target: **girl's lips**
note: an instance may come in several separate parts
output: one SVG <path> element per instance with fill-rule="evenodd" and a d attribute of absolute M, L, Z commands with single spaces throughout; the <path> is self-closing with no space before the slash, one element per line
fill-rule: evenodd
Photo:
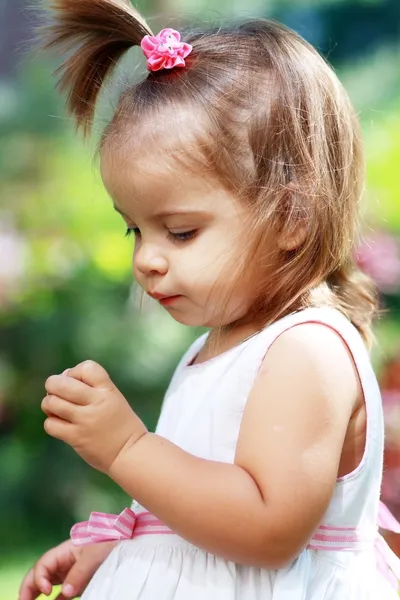
<path fill-rule="evenodd" d="M 170 305 L 171 304 L 182 296 L 178 295 L 175 295 L 175 296 L 164 297 L 159 299 L 160 304 L 164 306 Z"/>
<path fill-rule="evenodd" d="M 159 303 L 163 305 L 164 306 L 169 304 L 181 297 L 180 295 L 168 296 L 154 292 L 155 293 L 148 292 L 148 295 L 153 298 L 159 301 Z"/>

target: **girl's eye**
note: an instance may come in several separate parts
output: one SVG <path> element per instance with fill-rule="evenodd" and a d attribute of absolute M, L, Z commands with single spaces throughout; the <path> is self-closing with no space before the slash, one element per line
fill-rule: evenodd
<path fill-rule="evenodd" d="M 126 231 L 126 232 L 125 236 L 128 237 L 133 233 L 135 236 L 135 237 L 140 236 L 140 232 L 139 228 L 135 227 L 128 227 Z"/>
<path fill-rule="evenodd" d="M 169 232 L 167 237 L 174 242 L 183 242 L 188 241 L 194 238 L 197 232 L 197 230 L 189 230 L 191 231 L 181 232 L 177 233 Z"/>
<path fill-rule="evenodd" d="M 194 238 L 197 232 L 196 230 L 190 230 L 190 231 L 174 233 L 172 232 L 168 232 L 167 238 L 175 242 L 184 242 L 190 240 Z M 140 237 L 141 233 L 139 227 L 128 227 L 126 231 L 126 237 L 129 237 L 133 233 L 136 238 Z"/>

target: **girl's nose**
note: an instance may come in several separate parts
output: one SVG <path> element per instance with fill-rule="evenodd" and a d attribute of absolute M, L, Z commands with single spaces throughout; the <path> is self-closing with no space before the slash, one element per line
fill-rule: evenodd
<path fill-rule="evenodd" d="M 146 244 L 142 244 L 134 253 L 133 260 L 133 267 L 139 271 L 142 274 L 146 276 L 157 273 L 157 274 L 164 275 L 168 272 L 168 262 L 159 249 L 153 245 Z"/>

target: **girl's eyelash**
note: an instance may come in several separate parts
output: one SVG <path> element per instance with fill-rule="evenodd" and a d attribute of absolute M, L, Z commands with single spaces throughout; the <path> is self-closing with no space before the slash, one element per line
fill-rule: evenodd
<path fill-rule="evenodd" d="M 133 232 L 135 235 L 135 236 L 140 235 L 140 231 L 138 228 L 132 227 L 128 227 L 125 234 L 125 237 L 129 237 Z"/>
<path fill-rule="evenodd" d="M 176 233 L 168 232 L 167 238 L 173 242 L 183 242 L 188 241 L 194 238 L 198 230 L 191 230 L 189 231 Z M 128 237 L 133 233 L 136 237 L 140 235 L 140 230 L 136 227 L 128 227 L 125 236 Z"/>
<path fill-rule="evenodd" d="M 167 238 L 175 243 L 178 242 L 183 242 L 191 240 L 196 236 L 197 230 L 191 230 L 189 231 L 176 233 L 170 232 L 168 232 Z"/>

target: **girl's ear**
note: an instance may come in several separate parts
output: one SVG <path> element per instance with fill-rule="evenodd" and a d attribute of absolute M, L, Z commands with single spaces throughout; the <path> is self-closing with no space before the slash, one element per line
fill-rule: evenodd
<path fill-rule="evenodd" d="M 306 238 L 307 232 L 307 225 L 304 219 L 297 223 L 295 227 L 290 229 L 284 229 L 278 236 L 278 246 L 280 250 L 287 251 L 292 251 L 298 249 L 304 242 Z"/>
<path fill-rule="evenodd" d="M 281 200 L 282 212 L 282 218 L 280 231 L 278 231 L 277 242 L 278 248 L 283 251 L 293 251 L 299 248 L 304 242 L 306 238 L 308 226 L 307 212 L 300 199 L 296 197 L 299 191 L 294 181 L 290 181 L 285 186 Z"/>

